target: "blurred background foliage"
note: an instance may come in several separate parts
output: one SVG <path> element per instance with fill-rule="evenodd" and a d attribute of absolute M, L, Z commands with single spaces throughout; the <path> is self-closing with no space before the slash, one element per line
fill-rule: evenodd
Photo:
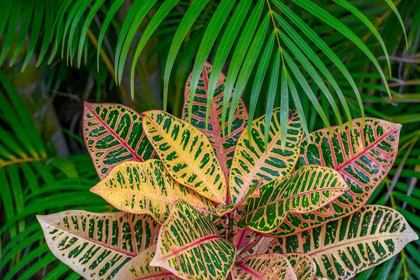
<path fill-rule="evenodd" d="M 135 15 L 140 11 L 139 1 L 78 0 L 46 1 L 2 0 L 0 4 L 0 260 L 0 279 L 79 279 L 78 275 L 57 260 L 48 249 L 34 214 L 52 213 L 72 209 L 82 209 L 94 212 L 114 211 L 103 199 L 87 191 L 99 180 L 83 144 L 82 117 L 83 101 L 123 103 L 140 112 L 156 108 L 161 109 L 163 104 L 164 75 L 173 38 L 188 9 L 196 1 L 160 1 L 137 24 Z M 418 233 L 420 229 L 420 47 L 420 0 L 394 0 L 407 33 L 407 45 L 397 15 L 386 0 L 357 0 L 348 1 L 367 17 L 382 37 L 389 55 L 391 70 L 387 65 L 383 50 L 371 30 L 352 13 L 332 1 L 314 0 L 323 10 L 332 14 L 359 37 L 375 56 L 386 74 L 392 99 L 388 95 L 381 76 L 360 48 L 330 26 L 292 1 L 282 1 L 301 19 L 316 32 L 347 67 L 359 90 L 366 116 L 378 118 L 402 124 L 399 153 L 394 167 L 370 199 L 370 203 L 390 206 L 402 213 Z M 198 50 L 220 1 L 209 1 L 187 33 L 175 58 L 171 75 L 168 81 L 168 111 L 180 117 L 183 100 L 185 81 L 192 70 Z M 407 245 L 401 254 L 381 265 L 361 273 L 357 279 L 420 279 L 420 242 L 416 241 Z M 361 112 L 355 94 L 344 76 L 325 54 L 318 49 L 302 30 L 297 30 L 331 72 L 342 91 L 353 117 L 361 117 Z M 305 94 L 301 83 L 297 82 L 299 97 L 310 131 L 324 127 L 312 100 Z M 158 9 L 169 2 L 175 5 L 147 41 L 137 60 L 136 49 Z M 336 124 L 332 105 L 308 73 L 307 68 L 300 65 L 301 70 L 331 124 Z M 279 92 L 270 100 L 268 83 L 263 83 L 254 118 L 263 115 L 266 111 L 279 106 L 281 97 Z M 116 66 L 125 42 L 121 34 L 132 38 L 125 49 L 127 58 L 120 68 Z M 249 109 L 252 89 L 252 82 L 243 90 L 243 98 Z M 130 75 L 133 67 L 134 100 L 130 96 Z M 224 64 L 225 73 L 229 72 L 232 58 L 228 57 Z M 212 63 L 217 55 L 213 49 L 206 58 Z M 114 76 L 121 70 L 121 82 L 116 84 Z M 258 67 L 253 67 L 249 81 L 253 81 Z M 327 79 L 321 75 L 328 88 L 334 91 Z M 251 1 L 251 13 L 258 1 Z M 216 49 L 221 40 L 220 35 L 215 41 Z M 226 28 L 228 21 L 222 24 L 221 31 Z M 108 28 L 102 33 L 102 27 L 107 24 Z M 275 59 L 270 59 L 269 68 Z M 235 41 L 232 50 L 239 43 Z"/>

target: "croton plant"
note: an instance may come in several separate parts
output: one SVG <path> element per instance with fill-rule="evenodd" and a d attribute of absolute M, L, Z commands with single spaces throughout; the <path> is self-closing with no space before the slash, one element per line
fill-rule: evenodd
<path fill-rule="evenodd" d="M 139 114 L 127 107 L 116 104 L 85 104 L 84 119 L 84 135 L 86 144 L 101 181 L 90 190 L 121 211 L 101 214 L 74 210 L 38 217 L 50 249 L 56 257 L 87 279 L 309 279 L 317 278 L 349 279 L 360 272 L 385 261 L 402 250 L 405 244 L 418 238 L 402 215 L 387 206 L 365 205 L 375 189 L 391 169 L 397 154 L 400 125 L 376 119 L 356 119 L 339 127 L 318 130 L 305 137 L 296 111 L 289 111 L 286 142 L 281 143 L 280 110 L 274 109 L 268 139 L 264 138 L 265 116 L 254 120 L 250 129 L 246 129 L 247 111 L 242 100 L 236 110 L 231 133 L 223 126 L 221 117 L 225 76 L 221 73 L 211 105 L 209 122 L 206 129 L 207 88 L 211 64 L 205 64 L 194 99 L 191 103 L 188 80 L 185 89 L 185 102 L 182 120 L 163 111 L 153 110 Z"/>

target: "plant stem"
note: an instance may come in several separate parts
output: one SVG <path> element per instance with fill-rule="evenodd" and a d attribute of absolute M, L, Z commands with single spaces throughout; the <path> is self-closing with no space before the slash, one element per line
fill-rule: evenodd
<path fill-rule="evenodd" d="M 229 227 L 228 231 L 227 240 L 231 242 L 232 244 L 233 242 L 233 217 L 230 216 L 232 215 L 228 215 L 228 227 Z"/>

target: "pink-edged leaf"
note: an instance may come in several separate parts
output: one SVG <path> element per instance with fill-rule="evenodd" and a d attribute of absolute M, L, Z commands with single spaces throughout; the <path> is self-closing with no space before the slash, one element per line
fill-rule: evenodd
<path fill-rule="evenodd" d="M 242 251 L 239 255 L 239 258 L 243 259 L 244 258 L 248 256 L 268 253 L 267 251 L 271 243 L 274 238 L 269 237 L 265 236 L 261 236 L 256 243 L 253 244 L 252 247 L 248 247 Z"/>
<path fill-rule="evenodd" d="M 149 142 L 143 131 L 142 124 L 142 116 L 128 107 L 118 104 L 105 103 L 101 104 L 96 104 L 84 102 L 84 137 L 85 143 L 98 174 L 101 179 L 105 177 L 116 165 L 126 161 L 143 161 L 155 157 L 155 152 L 152 145 Z"/>
<path fill-rule="evenodd" d="M 333 135 L 326 129 L 321 129 L 310 134 L 311 141 L 304 139 L 301 145 L 301 154 L 296 169 L 308 164 L 315 164 L 329 167 L 335 169 L 350 187 L 349 192 L 317 211 L 308 214 L 290 214 L 284 222 L 273 235 L 278 236 L 287 236 L 309 228 L 318 226 L 328 221 L 335 220 L 350 214 L 359 209 L 366 203 L 375 189 L 386 176 L 390 170 L 396 158 L 398 149 L 399 135 L 401 125 L 377 119 L 366 118 L 364 125 L 361 118 L 353 120 L 353 133 L 350 133 L 350 124 L 345 122 L 342 133 L 338 126 L 332 127 Z"/>
<path fill-rule="evenodd" d="M 225 205 L 221 204 L 217 206 L 216 210 L 216 214 L 220 217 L 224 215 L 228 214 L 241 208 L 243 208 L 243 206 L 248 199 L 253 198 L 259 198 L 260 196 L 260 188 L 263 182 L 262 178 L 261 180 L 248 189 L 248 191 L 241 200 L 237 202 L 234 204 Z"/>
<path fill-rule="evenodd" d="M 254 231 L 248 228 L 243 230 L 238 228 L 234 225 L 234 230 L 233 243 L 238 250 L 238 254 L 239 254 L 252 248 L 256 245 L 263 236 L 258 234 Z"/>
<path fill-rule="evenodd" d="M 316 265 L 312 258 L 309 256 L 305 254 L 299 253 L 287 253 L 289 254 L 284 254 L 284 255 L 289 261 L 294 270 L 297 280 L 303 280 L 312 279 L 315 277 L 316 271 Z"/>
<path fill-rule="evenodd" d="M 289 175 L 261 186 L 261 198 L 251 198 L 246 202 L 240 217 L 236 223 L 238 227 L 243 228 L 248 227 L 258 232 L 269 233 L 275 230 L 283 221 L 287 215 L 294 213 L 308 213 L 320 209 L 331 201 L 338 198 L 348 191 L 349 188 L 344 181 L 336 171 L 330 168 L 313 165 L 308 165 Z"/>
<path fill-rule="evenodd" d="M 125 264 L 119 271 L 117 275 L 116 273 L 115 279 L 130 280 L 168 280 L 179 280 L 182 278 L 179 278 L 170 272 L 162 268 L 150 266 L 150 263 L 155 254 L 157 245 L 155 244 L 143 251 L 138 255 Z"/>
<path fill-rule="evenodd" d="M 359 211 L 340 219 L 328 222 L 319 227 L 312 228 L 301 232 L 292 236 L 276 238 L 271 242 L 267 252 L 284 254 L 291 253 L 305 253 L 314 260 L 317 266 L 316 276 L 336 280 L 352 279 L 357 274 L 364 270 L 371 268 L 391 258 L 402 250 L 407 243 L 418 239 L 417 234 L 413 231 L 404 217 L 395 210 L 384 206 L 370 205 L 362 207 Z"/>
<path fill-rule="evenodd" d="M 231 170 L 229 176 L 229 182 L 231 201 L 233 204 L 241 200 L 248 191 L 251 186 L 262 179 L 266 183 L 287 175 L 292 171 L 298 159 L 299 153 L 299 147 L 303 131 L 298 114 L 294 111 L 290 111 L 288 123 L 286 143 L 281 143 L 280 112 L 280 108 L 276 108 L 273 112 L 272 120 L 269 129 L 269 136 L 267 140 L 267 146 L 264 138 L 265 124 L 265 116 L 253 121 L 250 136 L 248 129 L 244 130 L 238 141 Z"/>
<path fill-rule="evenodd" d="M 207 92 L 209 79 L 212 68 L 211 64 L 206 62 L 202 71 L 194 98 L 191 119 L 191 124 L 204 133 L 210 141 L 216 155 L 218 161 L 221 166 L 226 178 L 228 176 L 232 161 L 237 140 L 244 129 L 246 125 L 248 114 L 245 104 L 241 99 L 238 105 L 232 126 L 232 131 L 229 136 L 227 132 L 227 116 L 225 127 L 222 127 L 222 108 L 224 91 L 226 76 L 222 73 L 220 74 L 211 103 L 210 108 L 207 107 L 208 99 Z M 182 119 L 188 120 L 188 112 L 190 104 L 190 91 L 191 73 L 185 86 L 183 114 Z M 209 109 L 209 117 L 208 126 L 206 130 L 206 110 Z"/>
<path fill-rule="evenodd" d="M 160 226 L 151 216 L 145 215 L 136 215 L 128 213 L 120 212 L 98 214 L 79 210 L 72 210 L 43 216 L 36 216 L 42 227 L 47 244 L 53 254 L 61 261 L 85 278 L 92 279 L 112 279 L 121 267 L 149 247 L 156 244 Z"/>
<path fill-rule="evenodd" d="M 212 222 L 201 213 L 184 201 L 178 201 L 173 206 L 169 217 L 162 226 L 159 234 L 156 253 L 150 265 L 155 266 L 159 266 L 184 279 L 217 279 L 224 280 L 230 271 L 236 256 L 236 250 L 235 246 L 220 236 L 217 229 Z"/>
<path fill-rule="evenodd" d="M 231 273 L 233 280 L 273 280 L 284 279 L 293 280 L 297 279 L 295 274 L 293 268 L 288 260 L 285 256 L 278 254 L 263 254 L 257 255 L 249 256 L 245 258 L 239 263 L 234 266 Z"/>
<path fill-rule="evenodd" d="M 91 188 L 91 192 L 99 195 L 116 208 L 123 211 L 135 214 L 150 214 L 158 223 L 162 224 L 167 218 L 173 203 L 180 199 L 184 200 L 197 209 L 209 215 L 215 215 L 216 209 L 212 202 L 194 191 L 180 184 L 173 179 L 165 169 L 163 163 L 158 160 L 153 159 L 143 162 L 139 162 L 131 161 L 122 163 L 115 167 L 106 177 L 93 187 Z"/>

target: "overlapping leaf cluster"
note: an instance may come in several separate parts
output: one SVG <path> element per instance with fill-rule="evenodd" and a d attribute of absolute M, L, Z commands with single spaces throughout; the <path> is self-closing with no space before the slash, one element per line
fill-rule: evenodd
<path fill-rule="evenodd" d="M 222 110 L 225 87 L 225 75 L 219 75 L 214 96 L 209 103 L 207 94 L 211 65 L 206 62 L 200 77 L 193 102 L 189 100 L 190 78 L 185 87 L 186 96 L 183 119 L 192 119 L 190 124 L 162 111 L 150 111 L 139 114 L 124 106 L 113 104 L 85 104 L 85 141 L 102 181 L 91 189 L 123 212 L 100 214 L 77 211 L 68 211 L 39 218 L 51 251 L 61 260 L 84 277 L 91 279 L 267 279 L 310 279 L 316 277 L 327 277 L 331 279 L 348 279 L 359 273 L 392 257 L 417 236 L 398 212 L 383 206 L 364 206 L 374 190 L 390 170 L 395 160 L 398 144 L 400 125 L 376 119 L 358 119 L 339 127 L 316 131 L 303 139 L 303 129 L 297 113 L 293 111 L 286 112 L 286 123 L 282 122 L 281 109 L 276 109 L 270 117 L 264 116 L 256 120 L 246 129 L 247 110 L 240 99 L 230 133 Z M 206 121 L 206 112 L 209 108 L 211 113 Z"/>

